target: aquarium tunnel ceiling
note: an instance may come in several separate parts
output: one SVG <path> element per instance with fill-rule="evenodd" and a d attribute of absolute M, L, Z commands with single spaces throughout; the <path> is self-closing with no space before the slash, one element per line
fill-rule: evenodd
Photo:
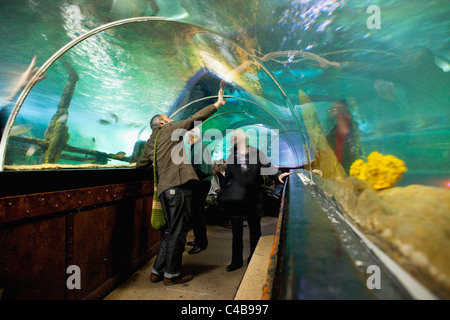
<path fill-rule="evenodd" d="M 118 0 L 67 1 L 57 0 L 18 0 L 0 2 L 1 63 L 0 84 L 2 104 L 2 128 L 10 116 L 10 129 L 2 138 L 3 166 L 49 163 L 131 163 L 139 141 L 146 141 L 150 134 L 149 121 L 154 114 L 166 113 L 176 121 L 184 119 L 216 100 L 221 81 L 225 83 L 226 104 L 201 125 L 202 131 L 215 136 L 208 141 L 216 159 L 226 157 L 228 130 L 243 128 L 251 132 L 250 144 L 266 147 L 276 166 L 299 167 L 313 160 L 320 143 L 308 122 L 313 117 L 326 137 L 338 120 L 332 117 L 335 103 L 342 103 L 347 107 L 357 132 L 361 159 L 373 151 L 394 155 L 406 162 L 408 173 L 450 174 L 449 128 L 450 4 L 444 0 L 427 2 L 413 0 L 381 1 L 362 1 L 304 0 L 300 1 Z M 21 90 L 16 93 L 13 88 L 35 55 L 35 67 L 46 66 L 42 78 L 25 93 Z M 49 136 L 58 135 L 58 130 L 64 131 L 60 137 L 65 145 L 60 156 L 53 158 L 47 154 Z M 21 93 L 23 100 L 19 109 L 16 102 Z"/>

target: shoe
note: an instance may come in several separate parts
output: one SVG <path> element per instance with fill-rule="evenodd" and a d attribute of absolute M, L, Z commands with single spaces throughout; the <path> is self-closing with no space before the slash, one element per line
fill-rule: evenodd
<path fill-rule="evenodd" d="M 188 246 L 196 246 L 196 245 L 195 241 L 191 241 L 186 243 Z"/>
<path fill-rule="evenodd" d="M 230 272 L 234 271 L 242 267 L 243 263 L 237 264 L 233 264 L 233 263 L 228 266 L 226 268 L 227 271 Z"/>
<path fill-rule="evenodd" d="M 191 281 L 193 279 L 193 275 L 189 273 L 190 274 L 181 274 L 177 277 L 173 278 L 170 278 L 164 277 L 164 285 L 168 285 L 181 284 Z"/>
<path fill-rule="evenodd" d="M 195 246 L 187 253 L 192 254 L 196 254 L 204 250 L 206 250 L 206 247 L 204 248 L 197 246 Z"/>
<path fill-rule="evenodd" d="M 156 283 L 159 282 L 163 280 L 163 276 L 160 276 L 153 273 L 152 272 L 150 276 L 150 280 L 152 283 Z"/>

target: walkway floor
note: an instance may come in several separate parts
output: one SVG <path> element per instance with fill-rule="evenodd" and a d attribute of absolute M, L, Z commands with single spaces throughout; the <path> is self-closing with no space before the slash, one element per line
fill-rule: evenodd
<path fill-rule="evenodd" d="M 183 256 L 183 268 L 194 273 L 194 279 L 186 284 L 166 286 L 161 282 L 154 284 L 148 281 L 155 257 L 148 262 L 105 298 L 107 300 L 230 300 L 234 299 L 247 269 L 247 259 L 242 268 L 232 272 L 227 272 L 226 267 L 231 261 L 231 247 L 232 237 L 231 228 L 215 225 L 209 225 L 207 230 L 209 245 L 206 250 L 194 255 L 189 255 L 188 251 L 191 247 L 187 246 Z M 261 222 L 262 230 L 261 246 L 265 246 L 264 251 L 268 252 L 272 245 L 277 223 L 277 217 L 263 217 Z M 259 278 L 263 278 L 268 265 L 252 267 L 252 265 L 269 263 L 253 258 L 250 266 L 254 269 L 259 269 L 261 274 Z M 249 239 L 248 226 L 244 230 L 244 258 L 249 256 Z M 191 230 L 187 237 L 187 242 L 195 239 Z M 260 249 L 260 244 L 257 249 Z"/>

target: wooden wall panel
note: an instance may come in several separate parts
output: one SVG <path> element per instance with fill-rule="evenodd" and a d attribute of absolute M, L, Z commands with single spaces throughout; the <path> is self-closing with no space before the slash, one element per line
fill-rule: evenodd
<path fill-rule="evenodd" d="M 4 287 L 3 298 L 10 299 L 95 299 L 103 297 L 125 276 L 156 254 L 159 244 L 161 233 L 150 226 L 153 185 L 150 181 L 136 182 L 88 188 L 6 197 L 0 198 L 0 289 Z M 69 265 L 76 265 L 80 267 L 81 277 L 81 289 L 68 289 L 65 282 L 69 276 L 66 272 Z"/>
<path fill-rule="evenodd" d="M 0 224 L 0 286 L 3 290 L 2 299 L 64 299 L 66 290 L 65 238 L 65 228 L 66 224 L 64 215 L 43 220 L 5 226 Z"/>

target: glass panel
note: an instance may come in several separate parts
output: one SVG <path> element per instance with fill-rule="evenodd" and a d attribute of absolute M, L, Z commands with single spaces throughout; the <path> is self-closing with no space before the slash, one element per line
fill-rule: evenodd
<path fill-rule="evenodd" d="M 79 76 L 69 113 L 83 107 L 87 113 L 68 116 L 70 143 L 83 136 L 83 143 L 78 141 L 80 148 L 94 148 L 105 153 L 131 156 L 134 140 L 145 139 L 151 131 L 143 128 L 149 120 L 137 115 L 135 103 L 148 117 L 156 112 L 174 112 L 189 100 L 185 96 L 190 81 L 202 70 L 227 81 L 228 94 L 250 100 L 275 115 L 289 133 L 289 145 L 295 144 L 291 165 L 301 164 L 308 160 L 306 148 L 313 158 L 320 145 L 312 135 L 301 131 L 309 126 L 301 118 L 307 110 L 313 108 L 331 148 L 345 144 L 331 132 L 337 119 L 331 110 L 335 102 L 344 101 L 343 112 L 351 114 L 356 151 L 343 166 L 344 174 L 349 175 L 349 167 L 358 154 L 364 161 L 374 151 L 395 156 L 404 161 L 407 170 L 398 185 L 417 183 L 447 187 L 450 176 L 448 144 L 449 124 L 449 69 L 447 2 L 439 1 L 428 4 L 418 1 L 374 1 L 370 3 L 379 7 L 382 24 L 377 27 L 373 16 L 367 11 L 369 4 L 356 1 L 229 1 L 213 3 L 192 0 L 167 2 L 152 0 L 73 2 L 43 0 L 38 2 L 21 0 L 2 4 L 0 27 L 3 35 L 1 88 L 3 98 L 7 96 L 16 76 L 25 69 L 33 54 L 37 55 L 37 66 L 70 40 L 98 26 L 119 19 L 142 16 L 168 17 L 200 26 L 164 22 L 140 23 L 113 29 L 88 39 L 71 50 L 47 72 L 47 78 L 32 90 L 17 120 L 15 133 L 41 139 L 56 109 L 51 111 L 50 104 L 56 108 L 67 80 L 65 65 L 71 65 Z M 108 122 L 113 122 L 117 131 L 118 146 L 101 150 L 102 133 L 98 139 L 74 131 L 85 119 L 89 124 L 104 119 L 102 129 L 112 129 Z M 15 142 L 21 156 L 17 156 L 17 163 L 35 163 L 39 148 L 27 159 L 28 146 Z M 217 30 L 235 43 L 205 30 Z M 226 107 L 247 108 L 242 101 Z M 179 114 L 179 120 L 195 109 Z M 134 128 L 125 132 L 124 123 Z M 409 14 L 417 8 L 422 14 Z M 111 158 L 110 163 L 125 163 Z M 7 156 L 6 163 L 16 163 Z M 338 160 L 344 157 L 338 149 Z M 311 99 L 312 105 L 302 106 Z M 257 115 L 262 116 L 267 112 L 261 111 Z"/>
<path fill-rule="evenodd" d="M 159 113 L 168 113 L 176 120 L 184 119 L 206 105 L 215 102 L 214 97 L 208 100 L 208 96 L 216 96 L 222 79 L 228 82 L 226 89 L 230 102 L 215 115 L 216 120 L 211 121 L 204 127 L 217 129 L 224 133 L 230 123 L 251 123 L 257 117 L 284 131 L 294 126 L 282 92 L 258 62 L 230 41 L 191 25 L 166 21 L 149 21 L 120 26 L 92 36 L 74 47 L 49 68 L 46 74 L 46 79 L 38 83 L 20 110 L 12 131 L 6 154 L 6 166 L 51 164 L 70 165 L 118 165 L 136 162 L 136 155 L 132 153 L 149 134 L 148 123 L 152 116 Z M 233 121 L 224 121 L 227 114 L 232 114 Z M 259 85 L 258 77 L 264 77 L 264 86 Z M 272 112 L 273 108 L 282 108 L 276 116 Z M 38 96 L 51 98 L 34 99 Z"/>

